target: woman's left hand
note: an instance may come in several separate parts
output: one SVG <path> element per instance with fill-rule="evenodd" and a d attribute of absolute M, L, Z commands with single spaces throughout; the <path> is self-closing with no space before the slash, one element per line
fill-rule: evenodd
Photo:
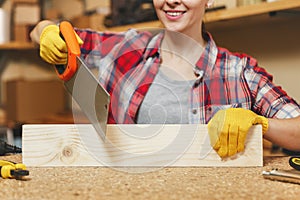
<path fill-rule="evenodd" d="M 218 111 L 208 123 L 208 131 L 210 138 L 211 146 L 215 149 L 219 156 L 223 158 L 234 155 L 239 152 L 244 151 L 245 142 L 247 134 L 252 125 L 261 124 L 263 128 L 263 134 L 268 130 L 268 119 L 253 112 L 253 111 L 241 108 L 228 108 L 230 109 L 222 110 Z"/>

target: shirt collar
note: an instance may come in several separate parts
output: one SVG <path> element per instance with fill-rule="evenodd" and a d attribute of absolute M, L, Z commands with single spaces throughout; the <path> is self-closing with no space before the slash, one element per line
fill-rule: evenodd
<path fill-rule="evenodd" d="M 214 69 L 214 67 L 216 62 L 218 51 L 218 49 L 210 33 L 207 32 L 207 44 L 203 53 L 200 57 L 196 64 L 195 69 L 196 70 L 203 71 L 205 75 L 206 74 Z"/>
<path fill-rule="evenodd" d="M 160 54 L 159 50 L 160 48 L 161 43 L 163 36 L 164 36 L 163 31 L 153 36 L 153 34 L 151 39 L 150 37 L 150 40 L 145 51 L 144 57 L 146 60 L 150 57 L 154 57 L 156 56 L 161 57 L 159 56 Z"/>
<path fill-rule="evenodd" d="M 216 59 L 217 59 L 218 49 L 215 43 L 211 34 L 207 32 L 206 33 L 207 44 L 205 48 L 205 49 L 197 62 L 194 69 L 196 74 L 201 75 L 209 71 L 212 71 L 215 65 Z M 159 51 L 163 37 L 164 37 L 164 31 L 161 31 L 161 32 L 153 36 L 147 46 L 144 56 L 145 59 L 148 59 L 149 57 L 153 57 L 157 56 L 160 57 L 160 51 Z"/>

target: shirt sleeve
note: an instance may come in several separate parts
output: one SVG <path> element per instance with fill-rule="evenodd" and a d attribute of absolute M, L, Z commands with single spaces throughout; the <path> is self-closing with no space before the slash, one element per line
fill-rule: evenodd
<path fill-rule="evenodd" d="M 276 85 L 273 81 L 273 76 L 267 72 L 264 68 L 258 66 L 254 59 L 248 58 L 249 64 L 244 73 L 252 94 L 253 99 L 254 103 L 253 110 L 257 113 L 270 118 L 291 118 L 296 117 L 300 115 L 300 108 L 298 103 L 284 91 L 281 87 Z"/>

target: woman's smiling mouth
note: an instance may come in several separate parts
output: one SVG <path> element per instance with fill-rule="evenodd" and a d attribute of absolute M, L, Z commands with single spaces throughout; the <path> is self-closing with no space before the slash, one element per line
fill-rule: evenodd
<path fill-rule="evenodd" d="M 166 15 L 169 19 L 174 19 L 172 20 L 180 18 L 182 15 L 183 17 L 183 14 L 187 11 L 165 11 Z"/>

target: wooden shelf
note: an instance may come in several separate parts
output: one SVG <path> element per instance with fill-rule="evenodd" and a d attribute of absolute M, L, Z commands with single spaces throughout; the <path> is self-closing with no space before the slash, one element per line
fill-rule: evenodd
<path fill-rule="evenodd" d="M 285 10 L 296 8 L 300 8 L 300 1 L 298 0 L 277 0 L 279 1 L 271 2 L 263 2 L 258 4 L 243 6 L 235 8 L 215 11 L 214 12 L 206 13 L 205 16 L 204 21 L 207 22 L 213 22 L 217 21 L 234 19 L 244 17 L 256 15 L 263 14 L 276 11 Z"/>
<path fill-rule="evenodd" d="M 3 50 L 27 50 L 34 49 L 38 48 L 32 43 L 28 42 L 10 42 L 8 43 L 0 44 L 0 51 Z"/>
<path fill-rule="evenodd" d="M 109 28 L 105 28 L 105 30 L 118 32 L 123 31 L 125 31 L 131 28 L 141 29 L 146 28 L 156 28 L 158 27 L 163 28 L 163 26 L 160 21 L 149 21 L 151 22 L 147 22 L 131 24 L 120 26 L 113 27 Z"/>
<path fill-rule="evenodd" d="M 206 13 L 204 17 L 204 21 L 207 23 L 219 21 L 224 20 L 236 19 L 238 18 L 245 17 L 273 12 L 278 11 L 292 9 L 296 8 L 300 8 L 300 0 L 277 0 L 279 1 L 271 2 L 264 2 L 257 4 L 237 7 L 235 8 L 219 10 Z M 109 28 L 105 29 L 107 30 L 112 31 L 123 31 L 128 29 L 129 28 L 137 28 L 158 27 L 162 27 L 162 24 L 158 21 L 152 21 L 154 22 L 149 22 L 133 24 L 128 25 Z"/>
<path fill-rule="evenodd" d="M 263 2 L 258 4 L 243 6 L 235 8 L 220 10 L 215 11 L 206 13 L 203 20 L 207 23 L 219 21 L 224 20 L 228 20 L 262 14 L 278 11 L 292 9 L 296 8 L 300 8 L 300 0 L 280 0 L 273 2 Z M 151 21 L 149 22 L 139 23 L 107 28 L 104 30 L 113 31 L 118 31 L 116 32 L 128 30 L 130 28 L 135 28 L 139 29 L 146 28 L 152 28 L 163 27 L 159 21 Z M 31 43 L 10 42 L 6 44 L 0 44 L 0 50 L 22 50 L 35 49 L 36 47 Z"/>

